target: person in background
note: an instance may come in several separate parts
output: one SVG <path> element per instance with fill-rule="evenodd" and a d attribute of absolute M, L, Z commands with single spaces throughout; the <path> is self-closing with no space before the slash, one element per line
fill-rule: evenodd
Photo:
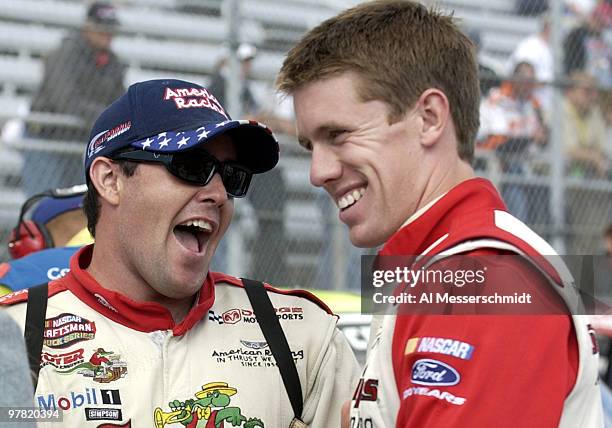
<path fill-rule="evenodd" d="M 482 42 L 480 32 L 476 29 L 468 29 L 466 33 L 475 45 L 477 53 L 478 67 L 478 72 L 480 84 L 481 97 L 486 97 L 488 94 L 490 89 L 500 85 L 500 79 L 496 72 L 490 67 L 484 63 L 479 55 L 482 47 Z"/>
<path fill-rule="evenodd" d="M 344 427 L 448 428 L 529 427 L 602 427 L 602 411 L 598 383 L 598 354 L 585 319 L 572 313 L 562 301 L 563 293 L 571 293 L 572 280 L 565 265 L 551 269 L 541 256 L 556 254 L 553 248 L 508 211 L 491 181 L 476 177 L 471 165 L 479 122 L 479 83 L 474 48 L 468 37 L 460 31 L 452 17 L 413 1 L 384 0 L 362 3 L 327 20 L 310 30 L 287 54 L 276 81 L 279 90 L 293 95 L 299 143 L 310 153 L 310 182 L 328 193 L 337 206 L 339 219 L 348 227 L 351 242 L 358 247 L 381 247 L 376 264 L 396 263 L 392 268 L 438 272 L 479 254 L 506 255 L 500 265 L 482 262 L 487 270 L 485 284 L 503 293 L 507 285 L 550 297 L 557 315 L 503 313 L 497 316 L 477 303 L 475 308 L 450 301 L 432 315 L 413 314 L 409 302 L 386 305 L 384 315 L 374 315 L 365 368 L 351 401 L 345 408 Z M 421 280 L 406 292 L 405 281 L 392 274 L 387 295 L 401 297 L 427 289 L 430 283 Z M 442 295 L 463 295 L 459 288 L 450 283 Z M 466 296 L 480 295 L 481 285 Z"/>
<path fill-rule="evenodd" d="M 256 100 L 251 87 L 251 76 L 253 61 L 257 54 L 257 48 L 253 45 L 246 43 L 242 43 L 236 51 L 236 55 L 240 63 L 240 81 L 242 85 L 242 89 L 240 95 L 240 114 L 247 117 L 256 114 L 260 108 L 259 104 Z M 227 85 L 226 83 L 228 71 L 228 57 L 223 57 L 218 62 L 209 84 L 209 89 L 217 98 L 222 105 L 227 105 Z"/>
<path fill-rule="evenodd" d="M 609 161 L 606 150 L 606 128 L 605 119 L 599 105 L 597 83 L 594 77 L 583 71 L 575 71 L 570 77 L 563 102 L 564 119 L 562 125 L 562 139 L 566 160 L 566 172 L 570 179 L 591 180 L 608 178 L 609 170 Z M 567 220 L 570 232 L 568 241 L 570 254 L 592 254 L 599 249 L 595 238 L 612 213 L 612 203 L 607 193 L 592 189 L 587 191 L 583 188 L 569 185 L 566 191 Z"/>
<path fill-rule="evenodd" d="M 542 107 L 543 113 L 546 118 L 549 114 L 552 104 L 553 93 L 550 84 L 554 79 L 553 66 L 554 62 L 551 44 L 551 29 L 550 16 L 543 13 L 540 17 L 540 27 L 538 32 L 529 36 L 521 41 L 517 46 L 509 58 L 507 68 L 510 75 L 519 63 L 524 62 L 531 64 L 534 68 L 535 78 L 539 84 L 535 89 L 534 95 Z"/>
<path fill-rule="evenodd" d="M 612 3 L 607 0 L 603 0 L 593 9 L 590 15 L 567 34 L 564 41 L 564 73 L 569 76 L 576 71 L 583 71 L 588 73 L 596 79 L 599 85 L 605 88 L 612 88 L 612 47 L 605 37 L 605 32 L 612 28 Z"/>
<path fill-rule="evenodd" d="M 93 241 L 86 227 L 86 217 L 82 210 L 84 186 L 77 186 L 73 188 L 57 189 L 29 198 L 22 207 L 22 214 L 9 240 L 8 250 L 13 260 L 0 264 L 0 295 L 37 285 L 59 278 L 69 270 L 69 259 L 80 247 Z M 63 195 L 58 197 L 58 193 Z"/>
<path fill-rule="evenodd" d="M 64 126 L 57 124 L 47 124 L 34 118 L 26 125 L 26 136 L 32 139 L 65 142 L 76 142 L 84 146 L 87 142 L 88 131 L 95 119 L 104 108 L 124 92 L 125 67 L 111 50 L 111 42 L 118 28 L 117 10 L 111 3 L 97 1 L 91 4 L 86 13 L 86 19 L 81 28 L 71 33 L 61 42 L 60 46 L 46 57 L 41 85 L 32 100 L 31 113 L 46 113 L 68 115 L 81 120 L 82 126 Z M 31 196 L 48 188 L 66 187 L 83 181 L 82 158 L 81 153 L 63 153 L 51 151 L 24 150 L 23 184 L 26 195 Z"/>
<path fill-rule="evenodd" d="M 548 135 L 543 119 L 541 106 L 533 94 L 536 86 L 534 66 L 526 62 L 520 62 L 515 67 L 511 79 L 505 82 L 498 88 L 492 89 L 487 97 L 483 99 L 480 108 L 480 126 L 477 143 L 480 148 L 487 150 L 494 150 L 504 173 L 513 176 L 523 175 L 529 168 L 530 154 L 547 143 Z M 522 221 L 535 222 L 541 218 L 535 208 L 542 209 L 542 204 L 533 203 L 540 198 L 534 188 L 523 184 L 507 183 L 502 186 L 502 194 L 510 212 Z"/>
<path fill-rule="evenodd" d="M 267 174 L 253 177 L 254 185 L 247 198 L 253 208 L 257 221 L 257 230 L 252 240 L 249 276 L 256 279 L 266 279 L 272 283 L 280 285 L 289 283 L 290 279 L 287 275 L 286 252 L 287 243 L 284 225 L 284 211 L 287 198 L 287 190 L 281 167 L 272 170 Z M 252 88 L 252 72 L 253 62 L 257 55 L 257 47 L 244 42 L 238 48 L 236 54 L 240 64 L 240 79 L 242 86 L 240 97 L 240 110 L 242 115 L 250 119 L 269 123 L 274 129 L 293 134 L 295 133 L 293 121 L 275 114 L 273 110 L 265 111 L 260 102 L 255 98 Z M 208 89 L 217 96 L 220 103 L 225 106 L 227 102 L 227 58 L 221 58 Z M 227 266 L 228 249 L 226 243 L 222 242 L 213 263 L 216 269 L 225 270 Z"/>
<path fill-rule="evenodd" d="M 579 19 L 583 19 L 589 17 L 596 4 L 598 0 L 564 0 L 564 4 L 566 13 L 571 17 Z"/>
<path fill-rule="evenodd" d="M 606 125 L 604 116 L 599 106 L 597 82 L 594 77 L 585 72 L 577 71 L 570 76 L 563 103 L 564 120 L 562 125 L 563 129 L 562 137 L 568 164 L 568 175 L 589 178 L 606 178 L 608 171 L 608 159 L 605 151 Z"/>
<path fill-rule="evenodd" d="M 547 11 L 549 6 L 548 4 L 548 0 L 515 0 L 515 10 L 517 14 L 525 16 L 535 16 Z"/>
<path fill-rule="evenodd" d="M 0 358 L 2 362 L 0 366 L 0 407 L 3 413 L 2 426 L 9 426 L 27 428 L 36 428 L 36 422 L 27 418 L 13 418 L 14 424 L 9 417 L 9 411 L 24 408 L 30 410 L 34 408 L 33 391 L 23 335 L 18 325 L 4 312 L 0 311 Z"/>

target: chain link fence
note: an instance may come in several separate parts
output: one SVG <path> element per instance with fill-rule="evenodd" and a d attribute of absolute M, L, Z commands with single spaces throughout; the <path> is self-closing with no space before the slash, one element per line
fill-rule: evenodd
<path fill-rule="evenodd" d="M 0 156 L 0 262 L 8 259 L 5 249 L 9 230 L 15 225 L 20 205 L 28 195 L 53 187 L 82 183 L 81 158 L 88 138 L 87 131 L 98 112 L 131 83 L 151 78 L 168 77 L 180 78 L 211 86 L 233 116 L 247 116 L 267 123 L 280 135 L 282 159 L 276 171 L 255 178 L 248 198 L 236 201 L 236 217 L 214 260 L 213 268 L 233 274 L 263 279 L 279 285 L 358 290 L 360 254 L 374 252 L 351 247 L 346 228 L 337 221 L 337 209 L 328 196 L 308 183 L 309 159 L 295 141 L 290 100 L 279 100 L 273 90 L 273 81 L 285 53 L 307 29 L 356 2 L 336 0 L 248 0 L 117 0 L 119 25 L 109 51 L 90 51 L 84 31 L 85 3 L 74 0 L 4 0 L 0 12 L 0 121 L 3 125 Z M 610 160 L 612 153 L 611 39 L 612 7 L 610 1 L 478 0 L 450 0 L 435 3 L 453 12 L 478 47 L 482 86 L 481 129 L 477 139 L 476 173 L 494 181 L 511 211 L 565 254 L 595 254 L 602 250 L 602 230 L 611 219 L 612 183 Z"/>

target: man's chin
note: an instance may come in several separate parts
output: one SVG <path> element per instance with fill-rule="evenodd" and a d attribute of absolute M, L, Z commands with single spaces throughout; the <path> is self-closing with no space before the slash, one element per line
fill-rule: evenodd
<path fill-rule="evenodd" d="M 189 275 L 179 275 L 169 280 L 167 284 L 164 284 L 164 296 L 170 299 L 179 300 L 185 299 L 193 296 L 201 289 L 206 279 L 207 271 L 201 271 L 196 274 L 192 273 Z"/>
<path fill-rule="evenodd" d="M 197 294 L 200 290 L 204 282 L 204 278 L 200 283 L 187 285 L 186 286 L 185 282 L 175 284 L 172 288 L 168 290 L 163 293 L 161 293 L 166 299 L 178 301 L 187 299 L 191 298 Z"/>
<path fill-rule="evenodd" d="M 377 247 L 385 243 L 387 239 L 386 237 L 379 233 L 370 233 L 362 226 L 354 226 L 349 229 L 349 238 L 351 242 L 355 247 L 364 248 L 372 248 Z"/>

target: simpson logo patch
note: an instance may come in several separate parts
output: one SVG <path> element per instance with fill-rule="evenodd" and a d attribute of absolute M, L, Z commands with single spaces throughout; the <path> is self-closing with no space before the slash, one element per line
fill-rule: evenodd
<path fill-rule="evenodd" d="M 95 339 L 96 329 L 95 323 L 77 315 L 69 313 L 63 313 L 55 317 L 46 319 L 45 321 L 44 340 L 44 345 L 51 348 L 65 348 L 82 341 Z"/>
<path fill-rule="evenodd" d="M 121 421 L 122 419 L 122 409 L 106 408 L 85 408 L 85 415 L 87 421 L 98 421 L 102 420 Z"/>

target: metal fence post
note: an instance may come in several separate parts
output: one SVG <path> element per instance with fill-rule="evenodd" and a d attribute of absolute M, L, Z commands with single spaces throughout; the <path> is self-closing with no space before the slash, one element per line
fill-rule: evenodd
<path fill-rule="evenodd" d="M 551 114 L 551 131 L 549 143 L 549 150 L 552 157 L 551 161 L 550 184 L 551 189 L 550 196 L 550 207 L 552 226 L 551 244 L 559 254 L 565 254 L 565 185 L 564 172 L 565 166 L 564 159 L 561 124 L 563 120 L 563 113 L 562 108 L 563 102 L 562 85 L 560 84 L 563 80 L 563 27 L 562 16 L 563 1 L 552 1 L 550 5 L 550 13 L 552 36 L 551 44 L 554 62 L 554 79 L 551 83 L 553 87 L 553 100 Z"/>
<path fill-rule="evenodd" d="M 343 234 L 343 228 L 345 227 L 337 218 L 337 210 L 333 208 L 330 212 L 330 216 L 325 220 L 332 222 L 333 232 L 331 239 L 332 239 L 333 257 L 332 265 L 333 273 L 333 285 L 332 289 L 339 290 L 344 290 L 348 289 L 347 278 L 347 266 L 348 260 L 347 255 L 348 249 Z"/>
<path fill-rule="evenodd" d="M 241 20 L 240 11 L 240 0 L 226 0 L 223 4 L 222 12 L 225 18 L 228 32 L 227 36 L 227 40 L 229 48 L 228 57 L 228 73 L 225 84 L 226 96 L 226 105 L 225 107 L 232 118 L 239 118 L 242 113 L 242 108 L 240 100 L 240 96 L 242 89 L 242 80 L 240 77 L 240 65 L 237 56 L 237 52 L 240 40 L 240 24 Z M 227 241 L 227 257 L 225 265 L 228 272 L 236 276 L 244 276 L 246 273 L 246 262 L 245 257 L 246 247 L 242 238 L 243 234 L 239 226 L 239 222 L 229 229 L 225 238 Z"/>

